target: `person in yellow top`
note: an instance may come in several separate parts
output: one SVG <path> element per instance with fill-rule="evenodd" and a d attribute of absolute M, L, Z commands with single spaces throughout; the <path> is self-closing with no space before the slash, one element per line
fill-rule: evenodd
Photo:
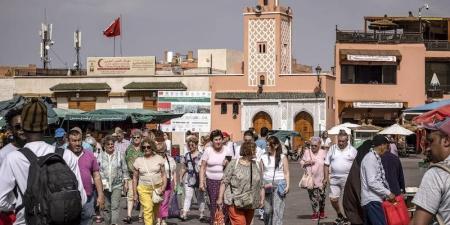
<path fill-rule="evenodd" d="M 144 221 L 145 225 L 153 225 L 157 214 L 159 210 L 159 203 L 154 203 L 152 196 L 154 190 L 157 194 L 161 196 L 166 188 L 167 182 L 167 178 L 164 165 L 165 163 L 165 159 L 156 153 L 159 146 L 165 143 L 158 143 L 146 137 L 141 143 L 141 149 L 144 153 L 144 156 L 136 159 L 133 165 L 134 166 L 133 183 L 134 201 L 138 201 L 138 192 L 139 194 L 139 200 L 143 208 L 144 214 Z"/>

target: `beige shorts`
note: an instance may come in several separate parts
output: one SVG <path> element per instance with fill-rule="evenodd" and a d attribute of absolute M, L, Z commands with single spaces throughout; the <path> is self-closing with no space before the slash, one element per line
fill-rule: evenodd
<path fill-rule="evenodd" d="M 330 180 L 330 192 L 329 197 L 334 199 L 338 199 L 343 193 L 346 181 L 347 178 L 345 177 L 346 178 L 334 179 Z"/>

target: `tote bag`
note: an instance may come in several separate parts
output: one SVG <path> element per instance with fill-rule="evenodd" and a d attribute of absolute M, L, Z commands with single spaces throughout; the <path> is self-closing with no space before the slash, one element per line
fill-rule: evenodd
<path fill-rule="evenodd" d="M 173 193 L 170 199 L 169 212 L 169 218 L 178 218 L 180 215 L 180 210 L 178 202 L 178 197 L 176 193 Z"/>
<path fill-rule="evenodd" d="M 219 206 L 216 210 L 215 215 L 214 213 L 214 218 L 213 225 L 225 225 L 225 222 L 224 215 L 221 209 L 220 208 Z"/>
<path fill-rule="evenodd" d="M 311 172 L 308 172 L 308 168 L 310 168 L 308 165 L 305 170 L 303 175 L 299 183 L 299 187 L 305 189 L 313 189 L 314 187 L 314 183 L 312 174 L 312 170 Z M 312 159 L 311 154 L 310 149 L 309 151 L 310 159 Z"/>
<path fill-rule="evenodd" d="M 384 201 L 382 204 L 386 219 L 388 225 L 408 225 L 410 221 L 410 219 L 407 207 L 404 201 L 404 197 L 400 195 L 395 197 L 396 202 L 394 203 L 393 203 L 389 201 Z"/>

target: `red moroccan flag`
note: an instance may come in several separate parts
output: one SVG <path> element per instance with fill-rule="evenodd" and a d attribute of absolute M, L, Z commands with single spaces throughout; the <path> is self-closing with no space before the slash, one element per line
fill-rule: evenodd
<path fill-rule="evenodd" d="M 103 34 L 107 37 L 112 37 L 119 36 L 121 34 L 120 31 L 120 17 L 116 18 L 107 29 L 103 31 Z"/>

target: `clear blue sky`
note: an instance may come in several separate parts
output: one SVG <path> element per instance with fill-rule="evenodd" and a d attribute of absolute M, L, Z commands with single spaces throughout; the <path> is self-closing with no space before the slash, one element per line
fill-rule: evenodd
<path fill-rule="evenodd" d="M 108 26 L 115 17 L 122 15 L 123 53 L 128 56 L 147 55 L 156 55 L 159 61 L 165 49 L 183 53 L 201 48 L 225 48 L 241 50 L 243 45 L 242 34 L 242 13 L 244 7 L 257 5 L 255 0 L 94 0 L 0 0 L 0 65 L 12 65 L 41 64 L 39 57 L 39 35 L 40 23 L 44 21 L 44 8 L 46 8 L 48 22 L 52 23 L 54 28 L 53 38 L 55 42 L 53 49 L 60 58 L 51 53 L 52 67 L 57 68 L 65 67 L 62 61 L 72 65 L 76 59 L 73 49 L 73 33 L 77 28 L 81 29 L 83 37 L 81 54 L 83 64 L 86 64 L 86 56 L 113 56 L 113 41 L 104 37 L 101 32 Z M 293 36 L 293 55 L 301 64 L 314 65 L 320 64 L 325 70 L 333 64 L 333 52 L 335 37 L 335 24 L 344 29 L 362 29 L 364 16 L 407 15 L 410 10 L 417 16 L 418 8 L 427 1 L 421 0 L 279 0 L 281 5 L 290 6 L 294 13 Z M 423 16 L 450 16 L 450 0 L 429 0 L 430 9 L 423 12 Z"/>

